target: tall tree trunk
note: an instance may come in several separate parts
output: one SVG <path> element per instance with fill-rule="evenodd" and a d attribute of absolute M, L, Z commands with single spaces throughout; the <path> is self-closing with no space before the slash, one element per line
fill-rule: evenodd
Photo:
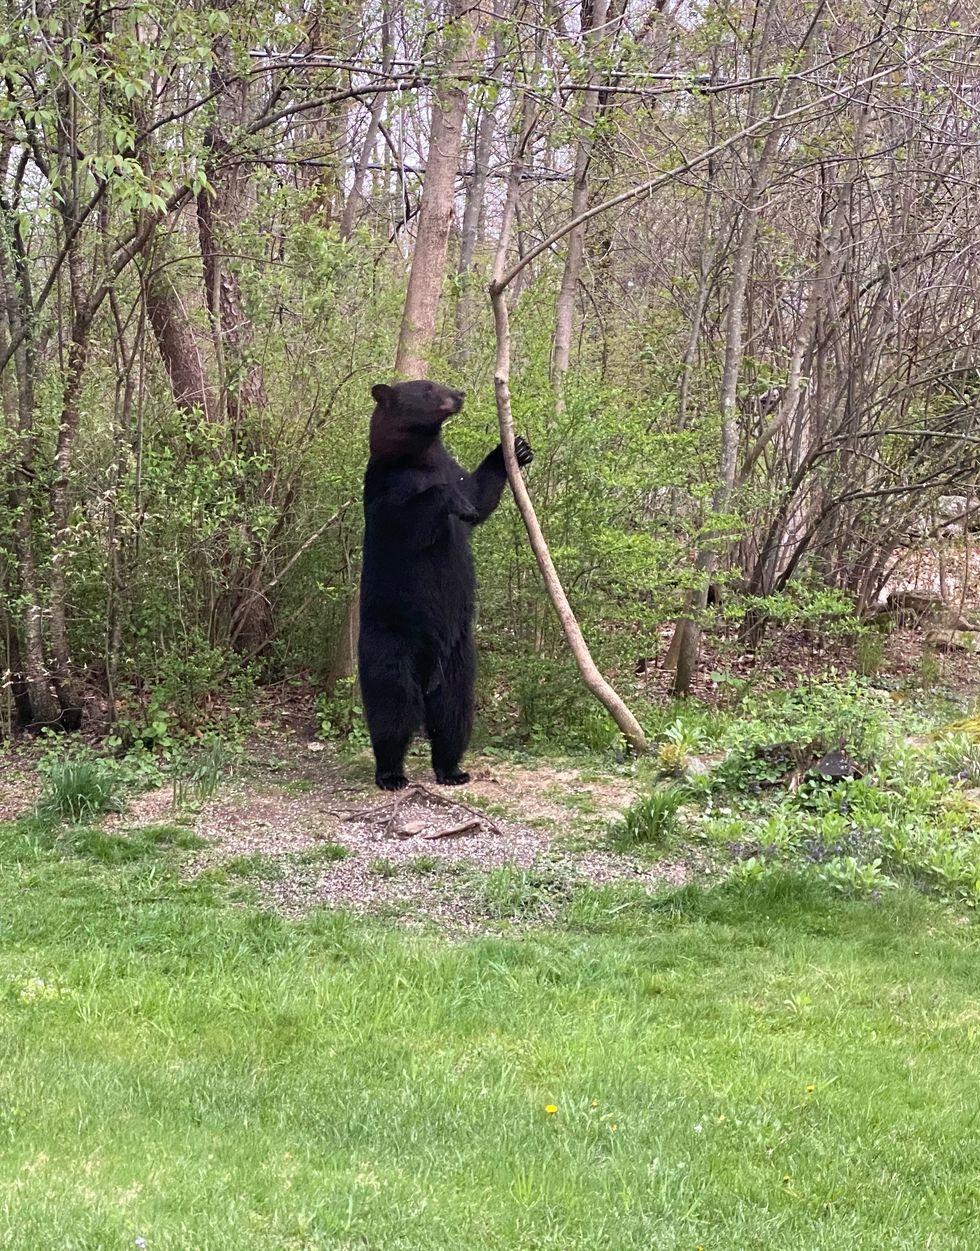
<path fill-rule="evenodd" d="M 14 673 L 20 716 L 26 724 L 37 727 L 60 725 L 62 708 L 55 694 L 47 666 L 43 622 L 43 608 L 34 543 L 34 479 L 35 475 L 34 418 L 34 381 L 37 371 L 31 312 L 30 280 L 22 256 L 18 254 L 16 225 L 4 206 L 4 226 L 0 240 L 0 279 L 3 285 L 4 309 L 10 344 L 17 344 L 12 359 L 15 387 L 3 389 L 8 428 L 8 443 L 11 465 L 8 488 L 13 519 L 13 543 L 20 603 L 19 672 Z"/>
<path fill-rule="evenodd" d="M 188 311 L 171 276 L 170 267 L 172 256 L 168 240 L 163 239 L 154 252 L 152 267 L 148 268 L 144 281 L 145 309 L 170 386 L 176 407 L 189 414 L 196 409 L 201 411 L 207 420 L 216 420 L 215 403 L 208 381 L 205 358 Z"/>
<path fill-rule="evenodd" d="M 247 165 L 221 159 L 228 154 L 230 136 L 247 120 L 248 80 L 236 72 L 232 63 L 232 43 L 229 35 L 220 35 L 213 44 L 210 86 L 216 97 L 216 116 L 205 137 L 209 155 L 207 168 L 209 188 L 202 189 L 197 198 L 198 227 L 204 278 L 204 289 L 223 375 L 221 400 L 236 444 L 243 422 L 251 412 L 263 409 L 265 402 L 261 367 L 251 358 L 253 328 L 245 309 L 240 284 L 233 268 L 227 264 L 230 238 L 246 217 L 250 187 Z M 234 7 L 234 0 L 213 0 L 212 8 L 221 11 Z"/>
<path fill-rule="evenodd" d="M 468 93 L 459 79 L 466 74 L 476 55 L 476 34 L 482 12 L 469 0 L 449 0 L 447 43 L 456 36 L 462 49 L 455 57 L 448 76 L 435 93 L 417 236 L 402 321 L 395 365 L 395 375 L 405 379 L 425 377 L 429 354 L 435 335 L 436 318 L 447 264 L 448 242 L 453 213 L 455 186 Z"/>
<path fill-rule="evenodd" d="M 206 135 L 209 187 L 198 193 L 197 214 L 206 302 L 211 318 L 220 386 L 217 411 L 225 413 L 231 453 L 238 454 L 245 444 L 254 449 L 262 439 L 258 421 L 266 406 L 263 372 L 253 353 L 254 329 L 246 309 L 240 282 L 228 260 L 234 235 L 247 215 L 251 190 L 247 165 L 227 160 L 231 135 L 246 121 L 250 79 L 237 73 L 232 62 L 233 44 L 228 34 L 221 34 L 212 44 L 211 88 L 216 97 L 216 115 Z M 243 517 L 241 554 L 228 560 L 227 619 L 228 636 L 239 649 L 254 655 L 260 650 L 272 629 L 271 608 L 261 588 L 263 565 L 260 541 Z M 234 9 L 234 0 L 212 0 L 212 8 L 222 11 Z M 261 493 L 270 485 L 266 482 L 257 484 Z M 245 499 L 243 513 L 250 507 Z"/>
<path fill-rule="evenodd" d="M 82 309 L 74 317 L 67 357 L 67 368 L 54 461 L 55 471 L 51 489 L 51 555 L 49 571 L 50 603 L 50 637 L 55 685 L 60 700 L 71 721 L 80 720 L 80 697 L 71 657 L 67 626 L 66 549 L 70 533 L 70 487 L 75 445 L 80 423 L 80 406 L 82 382 L 88 355 L 91 324 L 86 310 Z"/>
<path fill-rule="evenodd" d="M 355 165 L 350 192 L 345 202 L 340 226 L 340 238 L 347 241 L 352 235 L 357 223 L 357 212 L 364 203 L 364 183 L 379 134 L 386 97 L 384 93 L 378 92 L 372 100 L 368 126 L 358 159 Z M 392 24 L 391 6 L 385 2 L 382 6 L 381 33 L 381 60 L 383 73 L 388 74 L 392 68 L 393 50 L 391 30 Z"/>
<path fill-rule="evenodd" d="M 579 135 L 577 140 L 570 213 L 572 219 L 578 218 L 588 207 L 588 173 L 593 151 L 593 130 L 602 75 L 595 67 L 595 53 L 604 36 L 609 6 L 608 0 L 583 0 L 582 10 L 585 57 L 590 64 L 587 90 L 583 91 L 577 121 Z M 568 231 L 565 261 L 556 307 L 552 360 L 552 376 L 558 410 L 564 409 L 564 389 L 571 358 L 575 305 L 584 257 L 585 223 Z"/>
<path fill-rule="evenodd" d="M 477 122 L 473 152 L 473 171 L 467 178 L 466 197 L 460 236 L 460 246 L 457 270 L 460 281 L 460 290 L 455 313 L 455 354 L 458 363 L 463 363 L 468 355 L 469 344 L 473 333 L 475 272 L 474 263 L 484 202 L 484 198 L 496 126 L 496 117 L 492 108 L 484 107 Z"/>

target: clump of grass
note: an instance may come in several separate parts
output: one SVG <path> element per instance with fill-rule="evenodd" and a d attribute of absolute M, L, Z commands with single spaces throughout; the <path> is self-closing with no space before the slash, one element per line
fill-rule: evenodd
<path fill-rule="evenodd" d="M 297 855 L 295 862 L 301 865 L 313 865 L 324 862 L 328 863 L 341 861 L 347 858 L 352 854 L 350 849 L 338 842 L 329 841 L 321 843 L 302 852 Z"/>
<path fill-rule="evenodd" d="M 398 865 L 388 858 L 382 857 L 375 857 L 370 864 L 370 871 L 377 876 L 383 879 L 390 879 L 397 875 L 398 871 Z"/>
<path fill-rule="evenodd" d="M 271 857 L 258 853 L 248 855 L 241 855 L 228 860 L 224 867 L 230 876 L 243 879 L 263 880 L 267 881 L 280 879 L 282 872 L 282 868 L 278 861 Z"/>
<path fill-rule="evenodd" d="M 478 885 L 478 900 L 485 915 L 500 920 L 524 919 L 537 914 L 553 912 L 571 899 L 574 892 L 573 882 L 564 874 L 545 866 L 526 868 L 504 865 L 487 872 Z"/>
<path fill-rule="evenodd" d="M 207 845 L 207 840 L 185 826 L 178 824 L 163 823 L 155 825 L 142 827 L 137 831 L 142 838 L 154 846 L 163 847 L 171 846 L 184 850 L 198 849 Z"/>
<path fill-rule="evenodd" d="M 439 862 L 439 857 L 430 854 L 428 855 L 418 855 L 411 860 L 408 865 L 409 871 L 417 875 L 422 876 L 433 873 L 438 868 Z"/>
<path fill-rule="evenodd" d="M 82 756 L 57 756 L 42 762 L 41 768 L 46 779 L 37 808 L 38 817 L 52 822 L 63 821 L 79 824 L 95 819 L 106 813 L 122 811 L 121 789 L 118 777 L 110 762 Z"/>
<path fill-rule="evenodd" d="M 221 783 L 230 772 L 233 761 L 233 750 L 226 741 L 216 736 L 209 736 L 200 752 L 192 759 L 175 758 L 172 768 L 172 809 L 176 812 L 186 807 L 200 807 L 212 798 Z"/>
<path fill-rule="evenodd" d="M 76 854 L 89 860 L 108 865 L 119 865 L 143 859 L 157 853 L 158 849 L 151 842 L 140 837 L 132 837 L 125 834 L 108 832 L 97 827 L 82 827 L 73 832 L 72 847 Z"/>
<path fill-rule="evenodd" d="M 621 846 L 654 845 L 663 845 L 679 833 L 678 811 L 683 801 L 683 793 L 678 787 L 662 787 L 654 790 L 634 803 L 625 813 L 622 820 L 613 830 L 613 841 Z"/>

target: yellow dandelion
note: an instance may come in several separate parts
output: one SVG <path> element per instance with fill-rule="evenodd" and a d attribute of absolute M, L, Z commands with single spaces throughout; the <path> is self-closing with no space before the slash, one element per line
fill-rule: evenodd
<path fill-rule="evenodd" d="M 783 1184 L 787 1186 L 792 1183 L 792 1179 L 791 1175 L 787 1174 L 783 1176 Z"/>
<path fill-rule="evenodd" d="M 807 1094 L 812 1094 L 815 1090 L 815 1084 L 808 1084 L 805 1089 Z"/>
<path fill-rule="evenodd" d="M 596 1100 L 592 1100 L 590 1105 L 592 1109 L 596 1109 L 598 1106 L 598 1101 Z"/>
<path fill-rule="evenodd" d="M 611 1132 L 616 1132 L 618 1128 L 617 1124 L 613 1123 L 614 1124 L 610 1124 L 610 1128 Z"/>
<path fill-rule="evenodd" d="M 544 1111 L 549 1115 L 554 1115 L 558 1112 L 558 1107 L 553 1104 L 545 1105 Z"/>

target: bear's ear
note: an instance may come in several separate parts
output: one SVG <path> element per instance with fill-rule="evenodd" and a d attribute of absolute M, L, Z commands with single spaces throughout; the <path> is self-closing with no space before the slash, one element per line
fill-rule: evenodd
<path fill-rule="evenodd" d="M 384 407 L 388 407 L 392 404 L 394 397 L 393 389 L 389 386 L 382 384 L 377 384 L 372 387 L 371 393 L 373 398 L 377 404 Z"/>

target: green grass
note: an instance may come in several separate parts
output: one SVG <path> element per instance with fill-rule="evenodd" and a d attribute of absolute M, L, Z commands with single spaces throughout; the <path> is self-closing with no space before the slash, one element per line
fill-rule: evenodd
<path fill-rule="evenodd" d="M 383 1247 L 384 1251 L 600 1251 L 893 1248 L 975 1247 L 980 1093 L 977 930 L 948 909 L 903 889 L 879 903 L 842 902 L 818 882 L 787 874 L 651 899 L 620 888 L 579 892 L 564 907 L 562 927 L 466 941 L 393 931 L 335 913 L 298 924 L 227 902 L 215 884 L 181 885 L 168 851 L 117 862 L 27 829 L 0 831 L 0 1246 L 9 1251 L 123 1249 L 144 1238 L 148 1251 L 303 1251 Z M 523 899 L 527 882 L 500 883 L 500 897 Z"/>

